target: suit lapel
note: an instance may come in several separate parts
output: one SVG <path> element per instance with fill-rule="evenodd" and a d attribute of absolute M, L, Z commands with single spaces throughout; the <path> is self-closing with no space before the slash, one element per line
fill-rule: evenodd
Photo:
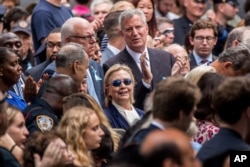
<path fill-rule="evenodd" d="M 192 69 L 197 66 L 198 66 L 195 60 L 193 53 L 192 52 L 189 56 L 190 60 L 190 68 Z"/>
<path fill-rule="evenodd" d="M 157 85 L 155 84 L 159 83 L 157 82 L 163 78 L 160 78 L 164 76 L 160 76 L 161 72 L 159 68 L 159 64 L 161 63 L 160 60 L 157 56 L 161 56 L 160 55 L 156 55 L 155 52 L 153 52 L 149 47 L 148 50 L 148 54 L 150 61 L 151 71 L 153 75 L 153 85 L 152 85 L 153 87 Z"/>
<path fill-rule="evenodd" d="M 142 74 L 136 63 L 132 57 L 127 51 L 126 48 L 123 50 L 124 54 L 124 55 L 121 56 L 121 63 L 123 64 L 127 64 L 131 69 L 134 76 L 136 82 L 140 82 L 142 78 Z"/>

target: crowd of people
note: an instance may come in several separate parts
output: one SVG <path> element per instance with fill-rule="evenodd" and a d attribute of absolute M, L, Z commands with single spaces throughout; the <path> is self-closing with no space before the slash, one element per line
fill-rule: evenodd
<path fill-rule="evenodd" d="M 72 6 L 72 1 L 56 0 L 41 0 L 37 2 L 30 1 L 26 8 L 20 5 L 20 0 L 1 0 L 0 5 L 0 167 L 169 167 L 230 167 L 231 151 L 250 151 L 250 73 L 250 1 L 226 0 L 75 0 Z M 238 15 L 240 2 L 244 4 L 245 16 Z"/>

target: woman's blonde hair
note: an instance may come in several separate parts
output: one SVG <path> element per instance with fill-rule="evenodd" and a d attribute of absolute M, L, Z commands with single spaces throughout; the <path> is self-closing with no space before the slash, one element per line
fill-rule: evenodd
<path fill-rule="evenodd" d="M 114 131 L 109 122 L 108 119 L 104 113 L 104 112 L 100 106 L 93 97 L 87 94 L 79 93 L 75 93 L 68 96 L 63 99 L 63 107 L 64 113 L 68 112 L 68 110 L 76 106 L 81 106 L 86 107 L 91 109 L 95 112 L 99 119 L 101 124 L 102 124 L 108 128 L 111 133 L 111 134 L 114 144 L 115 151 L 118 147 L 118 145 L 120 140 L 120 136 Z"/>
<path fill-rule="evenodd" d="M 112 100 L 112 99 L 108 94 L 108 85 L 110 84 L 109 81 L 110 77 L 113 73 L 121 70 L 125 71 L 130 75 L 132 82 L 133 86 L 135 85 L 135 81 L 132 71 L 127 65 L 121 64 L 115 64 L 109 68 L 106 73 L 104 77 L 104 89 L 105 101 L 105 105 L 107 108 L 109 104 Z M 131 105 L 132 104 L 133 104 L 135 100 L 134 101 L 134 97 L 133 94 L 130 98 Z"/>
<path fill-rule="evenodd" d="M 13 123 L 14 119 L 17 114 L 17 113 L 22 112 L 20 110 L 15 107 L 11 106 L 8 106 L 6 110 L 8 123 L 9 123 L 9 126 Z"/>
<path fill-rule="evenodd" d="M 57 133 L 60 134 L 67 144 L 72 152 L 72 153 L 76 155 L 75 159 L 83 166 L 91 166 L 93 165 L 93 161 L 91 155 L 87 152 L 90 150 L 88 150 L 84 141 L 83 137 L 82 137 L 85 131 L 89 121 L 90 117 L 91 114 L 95 114 L 96 112 L 89 108 L 88 108 L 81 106 L 77 106 L 68 110 L 63 116 L 57 127 Z"/>

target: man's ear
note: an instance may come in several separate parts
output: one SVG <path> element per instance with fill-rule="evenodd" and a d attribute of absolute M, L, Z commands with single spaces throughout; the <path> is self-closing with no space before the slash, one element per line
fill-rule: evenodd
<path fill-rule="evenodd" d="M 178 167 L 178 166 L 172 159 L 168 158 L 167 158 L 163 160 L 162 165 L 164 167 Z"/>
<path fill-rule="evenodd" d="M 72 69 L 74 74 L 78 72 L 79 68 L 79 62 L 77 61 L 73 61 L 72 65 Z"/>
<path fill-rule="evenodd" d="M 227 70 L 232 67 L 232 62 L 226 61 L 228 62 L 224 62 L 223 66 L 225 70 L 226 69 Z"/>

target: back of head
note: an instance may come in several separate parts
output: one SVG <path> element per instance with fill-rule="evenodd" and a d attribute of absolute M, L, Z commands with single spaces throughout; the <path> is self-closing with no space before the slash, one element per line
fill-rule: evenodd
<path fill-rule="evenodd" d="M 249 36 L 250 32 L 250 28 L 247 28 L 243 33 L 242 39 L 241 43 L 247 47 L 250 48 L 250 34 Z"/>
<path fill-rule="evenodd" d="M 181 111 L 183 111 L 185 115 L 189 115 L 192 111 L 193 109 L 200 99 L 201 95 L 198 87 L 194 84 L 186 80 L 182 77 L 170 77 L 160 82 L 155 89 L 154 95 L 153 98 L 153 104 L 157 104 L 158 105 L 153 105 L 153 114 L 154 118 L 157 118 L 163 121 L 172 122 L 170 121 L 178 120 L 180 112 Z"/>
<path fill-rule="evenodd" d="M 202 97 L 200 101 L 197 106 L 197 109 L 194 114 L 195 118 L 200 120 L 213 121 L 214 123 L 214 117 L 215 111 L 213 110 L 211 105 L 212 101 L 212 96 L 213 96 L 215 91 L 220 84 L 225 80 L 225 77 L 217 73 L 209 72 L 208 72 L 201 76 L 201 77 L 197 84 L 201 91 L 202 95 Z"/>
<path fill-rule="evenodd" d="M 212 105 L 213 107 L 216 111 L 222 121 L 230 125 L 232 125 L 236 123 L 241 119 L 242 115 L 242 114 L 250 105 L 250 100 L 249 102 L 250 96 L 250 80 L 248 76 L 244 76 L 246 77 L 234 77 L 225 79 L 225 81 L 221 84 L 220 84 L 218 88 L 215 92 L 212 101 Z"/>
<path fill-rule="evenodd" d="M 227 49 L 219 55 L 218 60 L 221 63 L 227 62 L 231 62 L 233 70 L 235 71 L 235 75 L 243 75 L 250 72 L 250 51 L 248 47 L 247 47 L 243 44 L 239 44 L 239 45 L 235 47 L 231 47 Z M 244 37 L 244 34 L 243 35 Z"/>
<path fill-rule="evenodd" d="M 70 95 L 70 94 L 78 92 L 78 86 L 70 76 L 61 74 L 59 74 L 54 77 L 51 78 L 48 83 L 44 93 L 44 94 L 41 96 L 45 98 L 43 99 L 48 101 L 53 99 L 48 97 L 51 95 L 54 95 L 50 97 L 56 98 L 57 96 L 59 99 L 63 99 L 63 97 Z"/>
<path fill-rule="evenodd" d="M 211 66 L 203 65 L 199 65 L 201 66 L 198 66 L 193 69 L 188 73 L 186 74 L 185 79 L 195 84 L 197 84 L 197 83 L 202 76 L 206 73 L 209 72 L 214 72 L 215 74 L 216 70 L 216 69 Z"/>
<path fill-rule="evenodd" d="M 148 134 L 142 143 L 140 149 L 140 153 L 146 157 L 150 155 L 150 156 L 154 156 L 153 153 L 161 152 L 164 153 L 158 156 L 161 156 L 161 159 L 158 157 L 162 162 L 163 163 L 164 158 L 169 158 L 173 160 L 176 164 L 181 165 L 182 165 L 183 162 L 182 157 L 186 154 L 194 153 L 190 144 L 190 140 L 188 136 L 185 133 L 173 128 L 169 128 L 165 130 L 156 130 Z M 169 151 L 168 153 L 160 148 L 164 147 L 170 150 Z"/>
<path fill-rule="evenodd" d="M 233 29 L 228 35 L 224 48 L 226 49 L 233 46 L 233 43 L 236 39 L 236 41 L 241 42 L 242 40 L 243 34 L 246 28 L 247 27 L 237 27 Z"/>
<path fill-rule="evenodd" d="M 122 12 L 118 11 L 116 12 L 112 12 L 107 15 L 104 20 L 104 29 L 107 34 L 107 35 L 109 39 L 116 36 L 121 36 L 119 22 L 119 17 L 121 13 Z"/>
<path fill-rule="evenodd" d="M 79 63 L 83 63 L 83 61 L 87 60 L 88 56 L 86 52 L 85 52 L 83 47 L 79 44 L 75 43 L 68 43 L 64 45 L 63 45 L 59 51 L 58 52 L 56 59 L 56 68 L 67 68 L 71 67 L 71 66 L 74 61 L 78 61 Z"/>

